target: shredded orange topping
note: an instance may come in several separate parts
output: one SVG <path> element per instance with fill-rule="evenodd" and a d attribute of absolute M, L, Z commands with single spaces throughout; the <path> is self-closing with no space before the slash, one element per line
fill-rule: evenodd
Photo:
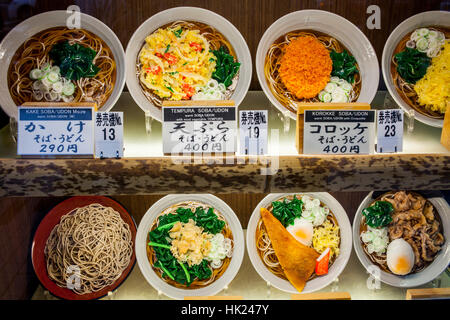
<path fill-rule="evenodd" d="M 332 71 L 332 62 L 328 49 L 318 40 L 311 36 L 304 36 L 296 39 L 286 46 L 284 55 L 281 60 L 280 73 L 281 80 L 288 90 L 299 99 L 316 97 L 321 90 L 326 86 L 330 79 L 330 75 Z"/>

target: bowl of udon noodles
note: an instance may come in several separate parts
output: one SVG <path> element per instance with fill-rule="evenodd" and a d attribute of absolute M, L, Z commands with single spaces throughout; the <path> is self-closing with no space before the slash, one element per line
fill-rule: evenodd
<path fill-rule="evenodd" d="M 302 10 L 287 14 L 276 21 L 267 29 L 259 43 L 256 55 L 256 71 L 260 85 L 272 104 L 283 113 L 288 115 L 292 118 L 296 119 L 297 104 L 303 102 L 315 102 L 338 103 L 361 102 L 370 103 L 374 97 L 378 88 L 379 74 L 378 63 L 375 51 L 366 36 L 354 25 L 343 17 L 329 12 L 318 10 Z"/>
<path fill-rule="evenodd" d="M 302 193 L 270 194 L 263 199 L 254 210 L 247 228 L 247 251 L 252 264 L 260 276 L 266 281 L 280 290 L 291 293 L 309 293 L 322 289 L 334 281 L 344 269 L 349 259 L 352 248 L 352 238 L 350 222 L 345 211 L 338 201 L 328 193 L 322 192 L 315 193 Z"/>
<path fill-rule="evenodd" d="M 116 290 L 125 280 L 133 269 L 136 259 L 134 248 L 134 244 L 136 233 L 136 224 L 128 212 L 118 203 L 110 198 L 99 196 L 80 196 L 67 199 L 55 206 L 44 218 L 39 225 L 33 239 L 31 255 L 34 270 L 41 284 L 53 295 L 61 299 L 74 300 L 91 300 L 101 298 Z"/>
<path fill-rule="evenodd" d="M 175 194 L 163 197 L 149 208 L 139 224 L 136 240 L 136 256 L 141 272 L 150 285 L 167 296 L 174 299 L 183 299 L 187 297 L 215 295 L 229 285 L 239 270 L 243 259 L 245 242 L 242 227 L 236 215 L 227 204 L 215 196 L 208 194 L 179 195 Z"/>
<path fill-rule="evenodd" d="M 390 94 L 398 105 L 408 113 L 414 113 L 414 117 L 421 122 L 434 127 L 442 127 L 445 112 L 450 104 L 450 95 L 449 90 L 450 74 L 448 67 L 450 60 L 450 12 L 442 11 L 429 11 L 412 16 L 401 23 L 393 30 L 385 44 L 382 57 L 382 67 L 383 77 Z"/>
<path fill-rule="evenodd" d="M 383 191 L 371 192 L 361 203 L 355 215 L 353 226 L 353 240 L 356 253 L 363 266 L 381 281 L 391 286 L 407 288 L 421 286 L 433 280 L 446 270 L 450 260 L 450 249 L 448 243 L 450 235 L 450 208 L 447 202 L 439 193 L 431 192 L 400 191 Z"/>
<path fill-rule="evenodd" d="M 111 29 L 99 20 L 84 13 L 80 13 L 80 29 L 70 28 L 66 25 L 69 15 L 66 11 L 57 10 L 36 15 L 19 24 L 5 36 L 0 45 L 2 52 L 0 67 L 0 103 L 3 109 L 10 117 L 17 118 L 17 107 L 27 102 L 95 102 L 99 110 L 108 111 L 112 108 L 122 92 L 125 83 L 124 56 L 123 48 L 119 40 Z"/>
<path fill-rule="evenodd" d="M 158 13 L 146 20 L 135 32 L 129 42 L 126 50 L 127 86 L 136 103 L 149 115 L 158 121 L 162 121 L 162 115 L 161 108 L 164 101 L 217 100 L 233 100 L 238 106 L 245 96 L 250 85 L 252 70 L 252 62 L 249 49 L 244 39 L 236 27 L 223 17 L 209 10 L 193 7 L 176 7 Z"/>

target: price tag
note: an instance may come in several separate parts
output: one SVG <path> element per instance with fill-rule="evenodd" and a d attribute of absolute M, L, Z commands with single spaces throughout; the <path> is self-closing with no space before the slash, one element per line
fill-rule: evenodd
<path fill-rule="evenodd" d="M 304 135 L 303 146 L 305 154 L 368 154 L 372 152 L 374 143 L 375 117 L 375 110 L 305 110 L 304 123 Z"/>
<path fill-rule="evenodd" d="M 397 109 L 391 109 L 387 110 L 377 110 L 377 152 L 384 153 L 401 152 L 403 145 L 403 126 L 404 122 L 403 117 L 403 110 Z"/>
<path fill-rule="evenodd" d="M 240 143 L 240 153 L 247 155 L 260 155 L 267 154 L 268 140 L 267 138 L 268 134 L 268 110 L 248 110 L 239 112 L 240 125 L 239 129 Z"/>
<path fill-rule="evenodd" d="M 95 156 L 99 158 L 119 158 L 123 157 L 123 112 L 95 112 Z"/>
<path fill-rule="evenodd" d="M 80 156 L 93 155 L 94 145 L 93 107 L 24 107 L 19 107 L 18 132 L 18 146 L 17 151 L 18 155 L 35 156 L 50 156 L 61 155 Z"/>
<path fill-rule="evenodd" d="M 163 139 L 163 152 L 166 154 L 215 153 L 232 153 L 236 152 L 236 132 L 237 128 L 236 117 L 236 106 L 163 106 L 163 123 L 162 127 Z"/>

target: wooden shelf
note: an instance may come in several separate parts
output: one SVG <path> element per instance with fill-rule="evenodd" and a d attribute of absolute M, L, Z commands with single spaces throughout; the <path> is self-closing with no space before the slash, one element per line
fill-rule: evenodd
<path fill-rule="evenodd" d="M 450 190 L 450 153 L 439 142 L 441 130 L 415 122 L 413 134 L 404 133 L 404 153 L 390 154 L 323 156 L 298 155 L 295 148 L 295 121 L 290 121 L 290 129 L 285 131 L 280 112 L 273 107 L 262 91 L 250 91 L 239 107 L 240 110 L 259 109 L 269 109 L 270 132 L 278 129 L 278 134 L 269 136 L 269 153 L 281 156 L 250 157 L 236 156 L 207 158 L 169 157 L 162 154 L 161 124 L 156 121 L 151 122 L 151 132 L 147 133 L 145 115 L 135 103 L 129 93 L 123 92 L 113 111 L 124 111 L 124 159 L 21 159 L 16 156 L 16 146 L 7 127 L 0 130 L 0 196 L 61 196 L 84 195 L 144 195 L 174 193 L 253 193 L 319 191 L 362 191 L 404 189 L 427 190 Z M 380 108 L 386 105 L 386 92 L 379 91 L 372 103 L 372 108 Z M 261 174 L 275 168 L 274 174 Z"/>
<path fill-rule="evenodd" d="M 0 159 L 0 196 L 61 196 L 84 195 L 142 195 L 172 193 L 258 193 L 304 191 L 365 191 L 390 189 L 439 190 L 450 190 L 450 154 L 398 154 L 394 155 L 338 156 L 307 156 L 303 155 L 271 157 L 245 157 L 233 156 L 221 158 L 204 158 L 195 163 L 192 157 L 166 157 L 106 159 Z"/>

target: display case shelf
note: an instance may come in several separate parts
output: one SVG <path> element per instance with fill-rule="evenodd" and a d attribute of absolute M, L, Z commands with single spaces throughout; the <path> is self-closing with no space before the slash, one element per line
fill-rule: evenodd
<path fill-rule="evenodd" d="M 346 267 L 338 279 L 326 287 L 318 291 L 319 293 L 334 292 L 349 292 L 352 300 L 402 300 L 406 298 L 407 288 L 400 288 L 381 283 L 376 284 L 359 261 L 354 251 L 353 251 Z M 269 284 L 259 276 L 253 267 L 247 253 L 245 253 L 243 262 L 239 271 L 235 278 L 225 289 L 218 293 L 218 296 L 240 296 L 245 300 L 286 299 L 291 299 L 291 294 L 281 291 Z M 168 297 L 160 293 L 149 284 L 145 279 L 137 265 L 134 268 L 127 279 L 112 295 L 104 297 L 103 299 L 134 300 L 146 300 L 169 299 Z M 450 287 L 450 271 L 446 271 L 432 281 L 419 287 L 421 288 L 443 288 Z M 53 299 L 57 299 L 52 296 L 40 285 L 33 295 L 33 300 Z"/>
<path fill-rule="evenodd" d="M 258 193 L 297 191 L 365 191 L 397 188 L 423 190 L 450 190 L 450 153 L 439 143 L 441 129 L 429 127 L 415 121 L 412 133 L 405 129 L 404 152 L 392 154 L 350 155 L 298 155 L 295 149 L 295 121 L 287 119 L 273 107 L 261 91 L 251 91 L 240 106 L 240 110 L 257 109 L 269 109 L 269 155 L 261 156 L 170 157 L 162 154 L 161 124 L 146 117 L 127 92 L 123 93 L 113 111 L 124 111 L 124 159 L 25 159 L 17 157 L 15 144 L 9 126 L 0 130 L 0 196 L 60 196 L 83 195 L 140 195 L 184 192 L 233 193 L 237 192 Z M 372 108 L 391 107 L 384 91 L 378 93 L 372 104 Z"/>

